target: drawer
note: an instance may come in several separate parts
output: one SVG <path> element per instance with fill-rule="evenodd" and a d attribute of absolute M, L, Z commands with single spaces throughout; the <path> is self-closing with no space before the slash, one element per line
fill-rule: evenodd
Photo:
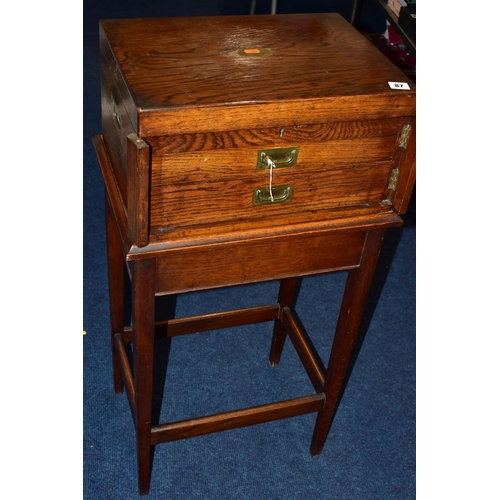
<path fill-rule="evenodd" d="M 301 171 L 296 169 L 286 172 L 274 171 L 273 176 L 273 187 L 275 191 L 275 202 L 266 203 L 269 189 L 269 175 L 262 174 L 254 177 L 198 183 L 184 183 L 158 188 L 151 188 L 151 225 L 153 229 L 160 228 L 165 232 L 172 226 L 187 226 L 225 221 L 258 218 L 275 214 L 292 213 L 329 208 L 352 207 L 369 207 L 382 201 L 391 168 L 391 162 L 382 162 L 376 165 L 356 165 L 311 171 Z M 254 203 L 255 189 L 263 190 L 264 204 L 258 205 Z M 280 195 L 289 197 L 282 203 L 279 199 Z"/>
<path fill-rule="evenodd" d="M 346 232 L 340 231 L 321 231 L 314 233 L 308 233 L 250 240 L 243 245 L 236 242 L 172 250 L 167 252 L 166 258 L 157 259 L 156 264 L 157 279 L 155 291 L 159 294 L 168 294 L 268 280 L 353 268 L 358 266 L 366 235 L 365 231 Z"/>
<path fill-rule="evenodd" d="M 397 136 L 395 135 L 316 143 L 302 143 L 288 144 L 283 148 L 277 148 L 264 146 L 258 147 L 182 153 L 160 156 L 153 154 L 151 186 L 156 187 L 186 182 L 195 183 L 240 179 L 253 176 L 265 177 L 269 172 L 268 166 L 263 169 L 259 152 L 265 152 L 275 160 L 277 168 L 272 173 L 277 175 L 294 170 L 304 172 L 325 169 L 333 169 L 338 166 L 372 162 L 393 161 Z M 286 161 L 293 154 L 293 162 L 292 166 L 286 165 Z M 282 165 L 277 158 L 284 158 Z"/>
<path fill-rule="evenodd" d="M 152 138 L 145 139 L 151 147 L 151 197 L 150 226 L 152 235 L 172 235 L 184 229 L 210 227 L 232 223 L 253 223 L 267 228 L 290 217 L 295 223 L 309 220 L 317 214 L 331 219 L 345 216 L 347 210 L 380 210 L 386 193 L 390 175 L 400 155 L 398 143 L 406 119 L 396 119 L 297 126 L 286 129 L 266 129 Z M 263 169 L 261 158 L 265 154 L 275 159 L 277 166 L 271 173 L 269 167 Z M 290 163 L 286 162 L 287 154 L 285 150 L 297 154 Z M 270 202 L 269 187 L 272 182 L 275 201 Z"/>

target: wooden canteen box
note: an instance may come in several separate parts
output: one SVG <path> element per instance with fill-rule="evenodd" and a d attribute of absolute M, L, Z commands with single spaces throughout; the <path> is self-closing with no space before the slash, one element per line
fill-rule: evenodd
<path fill-rule="evenodd" d="M 245 231 L 258 232 L 293 225 L 405 210 L 414 182 L 414 148 L 407 150 L 415 113 L 415 85 L 337 14 L 303 15 L 108 20 L 101 22 L 100 41 L 102 61 L 102 116 L 104 141 L 112 170 L 109 174 L 126 223 L 130 242 L 140 248 L 157 242 L 184 243 L 191 238 L 215 239 Z M 274 203 L 269 196 L 270 166 L 262 158 L 269 157 L 276 165 L 272 173 Z M 399 82 L 408 88 L 391 88 L 389 82 Z"/>

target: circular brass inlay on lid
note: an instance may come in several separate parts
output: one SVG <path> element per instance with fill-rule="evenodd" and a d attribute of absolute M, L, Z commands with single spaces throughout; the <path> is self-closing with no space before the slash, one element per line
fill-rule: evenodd
<path fill-rule="evenodd" d="M 265 48 L 247 48 L 243 49 L 239 49 L 238 51 L 238 55 L 246 57 L 262 57 L 271 55 L 272 53 L 271 49 Z"/>

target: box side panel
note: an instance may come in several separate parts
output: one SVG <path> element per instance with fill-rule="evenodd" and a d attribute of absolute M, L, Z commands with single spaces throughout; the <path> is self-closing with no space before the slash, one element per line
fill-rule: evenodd
<path fill-rule="evenodd" d="M 134 110 L 133 102 L 117 62 L 109 45 L 104 29 L 100 25 L 101 88 L 102 133 L 108 154 L 111 159 L 113 171 L 125 206 L 127 206 L 128 194 L 127 153 L 127 136 L 137 131 L 137 114 Z"/>

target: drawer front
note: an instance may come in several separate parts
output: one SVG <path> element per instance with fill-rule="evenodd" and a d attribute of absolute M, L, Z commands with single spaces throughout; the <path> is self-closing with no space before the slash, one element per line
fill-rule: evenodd
<path fill-rule="evenodd" d="M 380 210 L 387 188 L 391 172 L 400 155 L 398 144 L 399 136 L 407 119 L 398 119 L 299 126 L 283 129 L 266 129 L 207 134 L 145 138 L 152 150 L 151 177 L 151 208 L 150 215 L 151 235 L 169 235 L 181 229 L 234 224 L 253 221 L 265 228 L 281 222 L 301 223 L 321 213 L 321 217 L 333 218 L 345 216 L 346 210 Z M 280 165 L 284 157 L 283 148 L 299 152 L 293 161 Z M 274 158 L 277 168 L 262 168 L 261 154 Z M 270 198 L 269 189 L 272 184 L 274 199 Z"/>
<path fill-rule="evenodd" d="M 230 180 L 236 181 L 250 177 L 264 178 L 269 175 L 269 167 L 263 168 L 260 152 L 265 152 L 277 162 L 272 176 L 295 171 L 304 173 L 335 169 L 336 167 L 379 162 L 392 162 L 394 154 L 396 135 L 387 137 L 363 138 L 317 143 L 306 143 L 288 144 L 286 148 L 259 147 L 172 154 L 153 158 L 152 187 L 161 187 L 167 185 L 189 183 L 200 183 Z M 282 149 L 295 153 L 291 163 L 296 159 L 295 165 L 288 166 Z M 283 158 L 283 165 L 278 160 Z"/>
<path fill-rule="evenodd" d="M 291 276 L 308 275 L 358 267 L 366 235 L 364 231 L 352 232 L 327 231 L 249 240 L 243 244 L 238 242 L 172 250 L 156 261 L 157 271 L 156 292 L 168 294 L 283 278 Z"/>
<path fill-rule="evenodd" d="M 301 213 L 305 211 L 347 207 L 369 207 L 381 202 L 391 167 L 391 162 L 384 162 L 376 165 L 354 165 L 348 168 L 335 168 L 313 172 L 295 170 L 291 172 L 281 172 L 277 171 L 273 173 L 273 189 L 279 192 L 275 203 L 254 204 L 255 190 L 260 189 L 263 193 L 262 198 L 267 202 L 269 187 L 269 175 L 262 174 L 254 177 L 199 183 L 181 183 L 159 188 L 151 188 L 151 225 L 155 227 L 186 226 L 263 217 L 271 217 L 275 214 L 284 214 Z M 290 193 L 284 203 L 278 200 L 280 194 L 287 187 Z"/>

